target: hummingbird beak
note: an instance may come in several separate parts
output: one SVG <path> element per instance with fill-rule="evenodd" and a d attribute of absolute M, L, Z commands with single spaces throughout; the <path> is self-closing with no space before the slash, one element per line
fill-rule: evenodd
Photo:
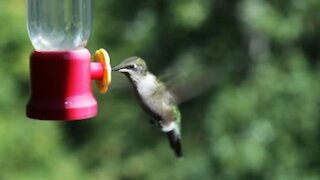
<path fill-rule="evenodd" d="M 115 71 L 120 71 L 118 70 L 122 69 L 117 66 L 114 67 L 110 70 Z"/>

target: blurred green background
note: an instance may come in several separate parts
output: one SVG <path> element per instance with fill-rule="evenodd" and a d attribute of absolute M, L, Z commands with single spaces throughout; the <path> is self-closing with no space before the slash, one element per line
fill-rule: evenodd
<path fill-rule="evenodd" d="M 26 26 L 26 2 L 22 0 L 0 0 L 0 180 L 55 180 L 66 179 L 70 180 L 93 179 L 97 180 L 114 179 L 128 180 L 133 179 L 204 179 L 237 179 L 316 180 L 320 179 L 320 131 L 319 114 L 320 92 L 319 79 L 320 33 L 320 0 L 235 0 L 231 1 L 205 0 L 136 0 L 102 0 L 94 2 L 93 27 L 88 47 L 91 52 L 101 47 L 108 49 L 114 66 L 128 56 L 137 55 L 146 59 L 150 70 L 158 75 L 170 72 L 182 78 L 190 93 L 204 84 L 216 81 L 212 87 L 208 88 L 180 105 L 183 120 L 182 131 L 185 160 L 177 161 L 169 147 L 166 137 L 148 123 L 149 117 L 139 107 L 133 96 L 132 88 L 123 75 L 114 74 L 112 87 L 106 95 L 100 95 L 94 87 L 99 104 L 99 112 L 97 117 L 87 121 L 71 122 L 53 122 L 29 120 L 25 116 L 25 108 L 29 93 L 29 80 L 28 57 L 33 48 L 28 38 Z M 204 83 L 197 83 L 205 76 Z"/>

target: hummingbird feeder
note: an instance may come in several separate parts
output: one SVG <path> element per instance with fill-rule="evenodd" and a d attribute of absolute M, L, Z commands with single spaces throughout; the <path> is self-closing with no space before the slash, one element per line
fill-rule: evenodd
<path fill-rule="evenodd" d="M 29 118 L 45 120 L 80 120 L 90 118 L 96 116 L 97 112 L 97 102 L 92 93 L 92 80 L 96 80 L 96 83 L 101 93 L 106 93 L 111 80 L 111 71 L 109 55 L 105 50 L 101 49 L 95 52 L 95 62 L 91 62 L 91 56 L 89 50 L 85 48 L 91 31 L 91 0 L 27 0 L 28 12 L 28 34 L 35 49 L 30 56 L 30 73 L 31 93 L 29 101 L 26 108 L 26 113 Z"/>

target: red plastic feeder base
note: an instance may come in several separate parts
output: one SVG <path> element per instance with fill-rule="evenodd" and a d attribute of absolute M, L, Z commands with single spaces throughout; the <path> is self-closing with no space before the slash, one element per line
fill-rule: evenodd
<path fill-rule="evenodd" d="M 80 50 L 62 52 L 40 52 L 34 51 L 30 58 L 31 96 L 27 105 L 26 113 L 29 118 L 45 120 L 80 120 L 94 117 L 97 113 L 97 103 L 92 93 L 92 80 L 90 68 L 91 60 L 90 52 L 86 49 L 82 49 Z"/>

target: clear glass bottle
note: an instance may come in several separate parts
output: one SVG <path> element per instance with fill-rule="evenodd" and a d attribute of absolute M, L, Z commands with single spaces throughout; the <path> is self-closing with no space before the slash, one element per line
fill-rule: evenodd
<path fill-rule="evenodd" d="M 27 0 L 28 6 L 28 33 L 34 47 L 37 51 L 64 51 L 80 49 L 85 47 L 89 38 L 91 29 L 91 0 Z"/>

